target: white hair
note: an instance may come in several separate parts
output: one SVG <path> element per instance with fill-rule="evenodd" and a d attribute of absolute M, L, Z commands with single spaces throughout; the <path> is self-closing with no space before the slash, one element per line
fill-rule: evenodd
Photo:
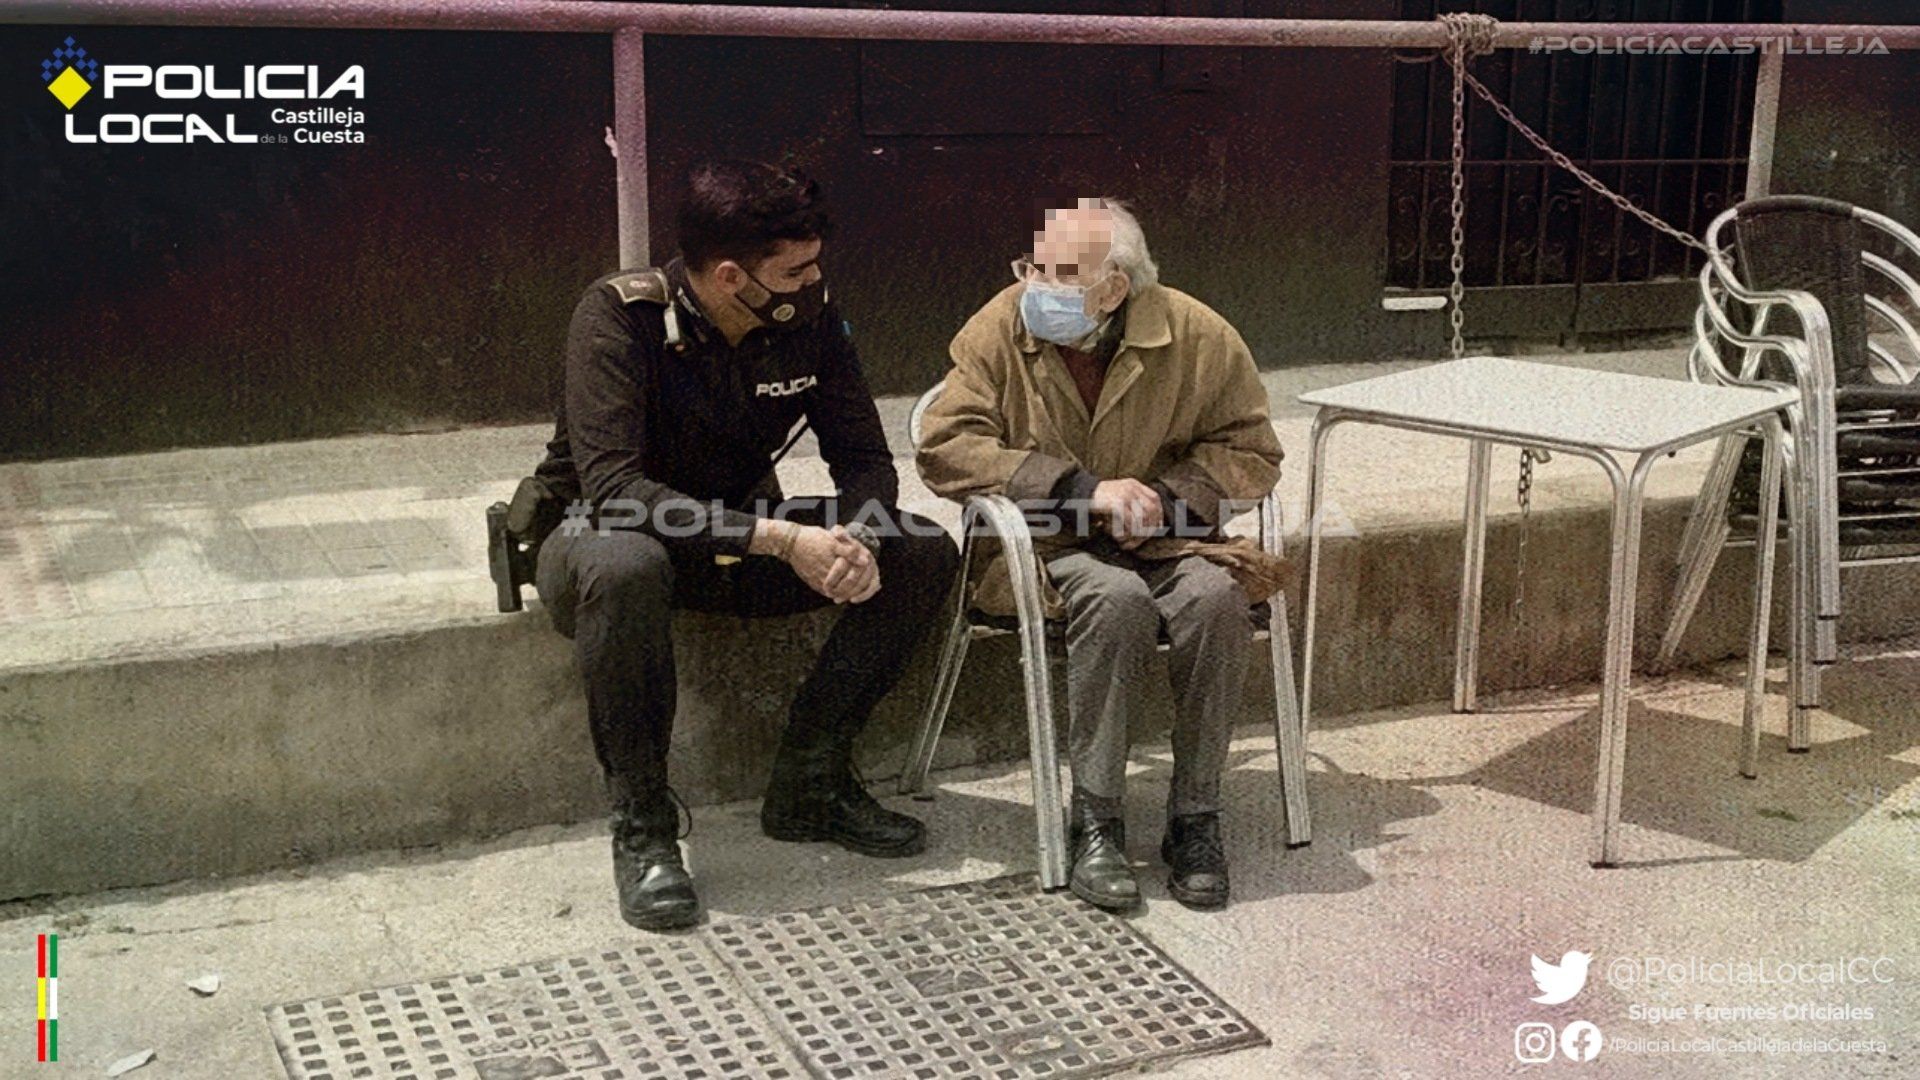
<path fill-rule="evenodd" d="M 1114 198 L 1107 197 L 1092 201 L 1093 207 L 1107 210 L 1111 214 L 1113 226 L 1108 262 L 1126 274 L 1133 290 L 1143 289 L 1158 283 L 1158 268 L 1151 256 L 1143 231 L 1130 206 Z"/>

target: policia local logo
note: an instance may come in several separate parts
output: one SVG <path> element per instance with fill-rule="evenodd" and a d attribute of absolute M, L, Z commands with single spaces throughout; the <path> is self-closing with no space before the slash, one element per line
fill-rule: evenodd
<path fill-rule="evenodd" d="M 285 64 L 245 65 L 239 74 L 210 65 L 169 64 L 160 66 L 101 64 L 69 35 L 41 64 L 41 78 L 47 89 L 67 110 L 64 133 L 69 143 L 298 143 L 309 144 L 365 142 L 364 113 L 358 108 L 327 106 L 298 109 L 275 105 L 268 113 L 269 122 L 285 130 L 272 131 L 243 130 L 240 116 L 231 112 L 213 119 L 192 111 L 107 111 L 90 120 L 74 111 L 97 86 L 103 100 L 119 102 L 128 90 L 144 89 L 165 102 L 206 100 L 214 102 L 249 100 L 326 101 L 338 98 L 364 101 L 365 72 L 361 65 L 352 65 L 325 81 L 317 66 Z"/>

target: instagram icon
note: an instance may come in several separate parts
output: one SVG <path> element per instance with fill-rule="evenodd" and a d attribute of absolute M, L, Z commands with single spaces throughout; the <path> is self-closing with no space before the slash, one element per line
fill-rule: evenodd
<path fill-rule="evenodd" d="M 1551 1024 L 1535 1022 L 1519 1024 L 1515 1032 L 1515 1053 L 1518 1060 L 1524 1063 L 1540 1063 L 1552 1061 L 1555 1057 L 1558 1041 L 1556 1032 Z"/>

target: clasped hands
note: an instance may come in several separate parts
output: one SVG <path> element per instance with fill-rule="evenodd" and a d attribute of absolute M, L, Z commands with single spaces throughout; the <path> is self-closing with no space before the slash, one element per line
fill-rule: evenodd
<path fill-rule="evenodd" d="M 1124 550 L 1132 550 L 1164 529 L 1166 513 L 1157 490 L 1132 477 L 1098 482 L 1093 492 L 1091 510 L 1103 528 Z"/>
<path fill-rule="evenodd" d="M 881 585 L 877 557 L 840 524 L 829 528 L 781 521 L 782 528 L 798 531 L 790 538 L 781 536 L 782 555 L 798 576 L 812 589 L 836 603 L 861 603 L 876 594 Z"/>

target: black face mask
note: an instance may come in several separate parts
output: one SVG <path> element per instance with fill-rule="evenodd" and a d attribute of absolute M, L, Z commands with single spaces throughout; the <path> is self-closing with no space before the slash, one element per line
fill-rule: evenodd
<path fill-rule="evenodd" d="M 749 302 L 743 294 L 736 292 L 736 298 L 765 325 L 778 330 L 786 330 L 808 323 L 823 310 L 828 298 L 828 291 L 823 278 L 790 292 L 776 292 L 768 288 L 749 272 L 747 277 L 765 294 L 765 298 L 757 303 Z"/>

